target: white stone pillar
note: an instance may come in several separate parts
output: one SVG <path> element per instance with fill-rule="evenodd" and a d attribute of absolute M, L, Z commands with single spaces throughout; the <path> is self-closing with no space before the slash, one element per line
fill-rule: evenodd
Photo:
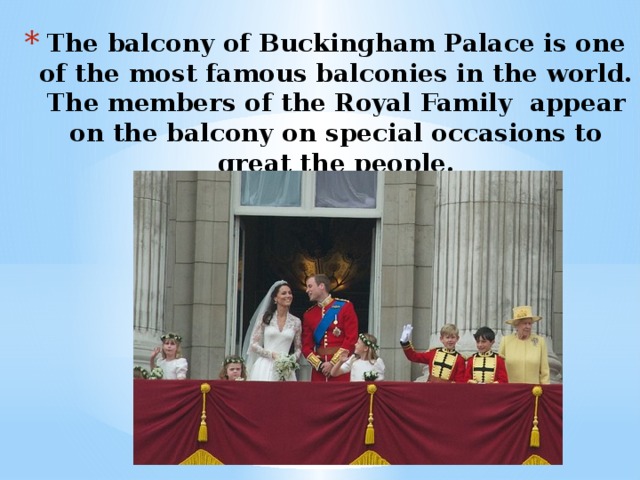
<path fill-rule="evenodd" d="M 160 344 L 159 336 L 163 333 L 166 248 L 168 217 L 168 172 L 148 171 L 134 172 L 134 364 L 148 368 L 150 355 L 153 348 Z"/>
<path fill-rule="evenodd" d="M 496 351 L 502 336 L 511 333 L 511 327 L 504 322 L 510 318 L 514 306 L 531 305 L 535 313 L 543 317 L 542 321 L 535 324 L 536 333 L 546 337 L 549 345 L 552 379 L 560 377 L 560 363 L 553 352 L 551 333 L 553 320 L 552 299 L 554 275 L 555 205 L 555 172 L 516 172 L 448 172 L 438 176 L 436 198 L 435 264 L 434 268 L 433 313 L 430 347 L 440 346 L 439 330 L 446 323 L 456 324 L 460 331 L 459 351 L 466 356 L 476 351 L 473 333 L 481 326 L 488 326 L 496 332 Z"/>

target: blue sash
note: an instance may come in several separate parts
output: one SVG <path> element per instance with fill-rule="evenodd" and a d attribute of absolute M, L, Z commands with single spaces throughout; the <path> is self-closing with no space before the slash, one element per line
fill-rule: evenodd
<path fill-rule="evenodd" d="M 323 337 L 329 326 L 337 317 L 338 313 L 342 307 L 345 303 L 345 301 L 339 300 L 335 300 L 332 305 L 325 313 L 321 321 L 316 328 L 313 333 L 313 337 L 316 345 L 319 345 Z"/>

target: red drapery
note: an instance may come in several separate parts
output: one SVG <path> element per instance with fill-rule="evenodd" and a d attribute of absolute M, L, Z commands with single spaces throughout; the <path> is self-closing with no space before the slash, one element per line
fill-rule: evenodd
<path fill-rule="evenodd" d="M 365 445 L 365 434 L 369 421 L 370 395 L 364 382 L 323 384 L 307 382 L 255 382 L 134 380 L 134 464 L 180 464 L 197 452 L 206 452 L 222 464 L 341 465 L 351 464 L 364 454 L 374 453 L 390 464 L 522 464 L 532 457 L 553 464 L 562 464 L 562 385 L 544 385 L 538 401 L 537 415 L 539 434 L 539 447 L 530 446 L 536 398 L 532 393 L 532 385 L 517 384 L 487 385 L 398 382 L 376 382 L 377 391 L 373 395 L 373 412 L 374 444 Z M 211 387 L 205 398 L 207 442 L 198 442 L 203 400 L 200 386 L 205 383 Z"/>

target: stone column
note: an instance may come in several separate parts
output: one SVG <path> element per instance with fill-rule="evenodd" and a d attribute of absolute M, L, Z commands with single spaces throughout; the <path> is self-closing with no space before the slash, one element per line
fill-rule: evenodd
<path fill-rule="evenodd" d="M 413 343 L 419 349 L 423 349 L 429 344 L 433 312 L 432 311 L 434 248 L 434 234 L 435 230 L 434 203 L 436 183 L 438 175 L 431 172 L 417 172 L 416 192 L 415 228 L 416 230 L 414 250 L 415 254 L 414 265 L 414 307 L 412 323 L 414 327 L 412 338 Z M 428 381 L 428 366 L 421 364 L 411 363 L 411 377 L 419 381 Z M 394 339 L 398 342 L 399 337 Z"/>
<path fill-rule="evenodd" d="M 134 172 L 134 364 L 148 368 L 151 350 L 160 343 L 159 339 L 164 327 L 164 304 L 168 195 L 168 172 L 146 171 Z"/>
<path fill-rule="evenodd" d="M 392 380 L 410 379 L 412 365 L 405 358 L 398 341 L 403 325 L 420 319 L 420 313 L 414 311 L 415 259 L 414 251 L 416 240 L 416 172 L 398 172 L 385 175 L 383 228 L 381 283 L 381 318 L 379 335 L 380 353 L 386 364 L 385 378 Z M 426 319 L 425 309 L 421 309 L 422 315 Z"/>
<path fill-rule="evenodd" d="M 231 337 L 226 331 L 227 307 L 226 303 L 229 284 L 229 266 L 230 256 L 229 235 L 231 218 L 229 206 L 231 202 L 231 174 L 226 172 L 198 172 L 194 217 L 195 223 L 193 253 L 194 262 L 193 271 L 193 285 L 190 362 L 190 378 L 216 378 L 225 355 L 225 345 Z M 186 333 L 188 329 L 186 324 L 183 329 Z M 234 348 L 231 353 L 236 353 Z"/>
<path fill-rule="evenodd" d="M 556 189 L 554 172 L 450 172 L 438 176 L 436 196 L 436 217 L 433 310 L 430 347 L 440 346 L 439 329 L 446 323 L 455 323 L 460 331 L 459 350 L 466 356 L 475 351 L 474 331 L 481 326 L 488 326 L 496 332 L 496 351 L 503 335 L 511 333 L 512 328 L 504 322 L 511 317 L 513 306 L 530 305 L 544 320 L 535 324 L 536 333 L 546 337 L 549 345 L 552 379 L 560 379 L 560 364 L 553 352 L 552 342 L 555 241 Z"/>

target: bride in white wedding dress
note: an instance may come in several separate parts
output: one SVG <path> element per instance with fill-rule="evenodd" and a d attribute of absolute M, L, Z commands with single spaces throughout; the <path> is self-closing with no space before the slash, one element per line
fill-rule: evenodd
<path fill-rule="evenodd" d="M 283 280 L 274 283 L 254 314 L 250 327 L 251 334 L 243 349 L 246 353 L 248 376 L 248 380 L 267 381 L 276 381 L 280 379 L 274 368 L 276 359 L 289 354 L 293 343 L 293 354 L 297 362 L 301 352 L 301 320 L 289 312 L 293 297 L 291 287 Z M 288 381 L 296 381 L 295 371 L 292 370 L 284 380 Z"/>

